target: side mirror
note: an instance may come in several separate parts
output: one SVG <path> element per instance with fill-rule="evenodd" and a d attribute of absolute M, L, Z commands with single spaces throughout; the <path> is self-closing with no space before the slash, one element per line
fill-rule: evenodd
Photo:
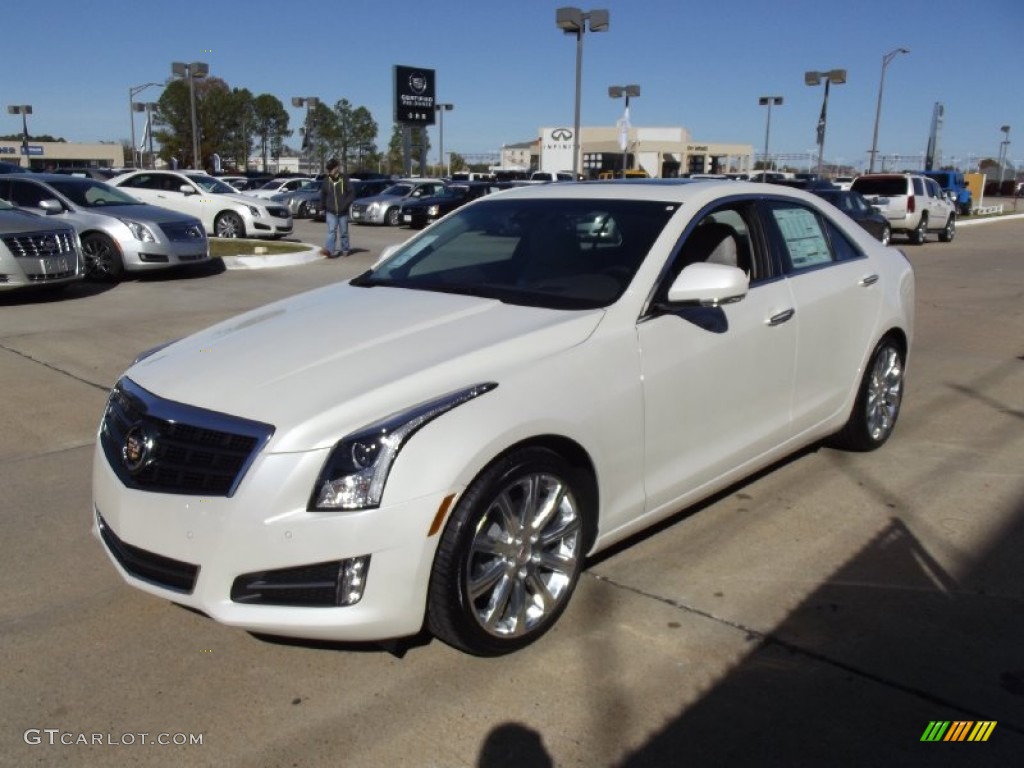
<path fill-rule="evenodd" d="M 186 195 L 196 194 L 196 190 L 192 186 L 188 184 L 183 184 L 179 186 L 179 191 Z"/>
<path fill-rule="evenodd" d="M 44 199 L 39 202 L 38 208 L 43 210 L 48 215 L 58 214 L 64 212 L 64 207 L 57 199 Z"/>
<path fill-rule="evenodd" d="M 746 273 L 737 267 L 702 262 L 689 265 L 682 270 L 670 287 L 667 294 L 667 305 L 660 308 L 671 310 L 681 305 L 718 307 L 725 304 L 738 302 L 744 298 L 749 289 L 749 279 Z"/>

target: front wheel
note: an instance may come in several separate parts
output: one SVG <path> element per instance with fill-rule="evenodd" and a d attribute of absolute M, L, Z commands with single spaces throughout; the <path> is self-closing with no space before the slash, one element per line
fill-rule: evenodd
<path fill-rule="evenodd" d="M 904 354 L 902 348 L 891 338 L 881 340 L 875 349 L 863 377 L 853 409 L 846 426 L 829 441 L 833 446 L 841 449 L 864 452 L 877 449 L 887 441 L 893 432 L 900 410 L 904 388 Z"/>
<path fill-rule="evenodd" d="M 441 537 L 432 570 L 428 600 L 427 620 L 430 631 L 445 643 L 474 655 L 495 656 L 513 652 L 535 641 L 555 624 L 567 605 L 581 573 L 593 519 L 589 475 L 571 466 L 559 455 L 545 448 L 528 447 L 514 450 L 493 463 L 466 489 Z"/>
<path fill-rule="evenodd" d="M 226 211 L 219 214 L 216 218 L 214 224 L 214 231 L 216 236 L 224 238 L 240 238 L 245 236 L 245 227 L 242 218 L 236 213 L 230 211 Z"/>
<path fill-rule="evenodd" d="M 386 210 L 385 219 L 388 226 L 399 226 L 400 211 L 398 207 L 393 207 Z"/>
<path fill-rule="evenodd" d="M 951 242 L 955 236 L 955 216 L 950 215 L 944 228 L 939 232 L 939 240 L 942 242 Z"/>
<path fill-rule="evenodd" d="M 91 233 L 82 238 L 82 249 L 85 260 L 85 274 L 88 279 L 100 281 L 117 282 L 124 276 L 124 264 L 120 250 L 111 238 L 101 233 Z"/>

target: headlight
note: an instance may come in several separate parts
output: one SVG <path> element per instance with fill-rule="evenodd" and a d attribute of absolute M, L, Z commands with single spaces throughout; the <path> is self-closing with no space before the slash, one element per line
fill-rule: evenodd
<path fill-rule="evenodd" d="M 259 218 L 263 216 L 261 209 L 255 206 L 247 206 L 251 214 L 255 218 Z"/>
<path fill-rule="evenodd" d="M 435 217 L 439 215 L 439 205 L 432 205 L 427 208 L 427 215 Z"/>
<path fill-rule="evenodd" d="M 152 231 L 145 225 L 136 221 L 125 219 L 118 219 L 127 226 L 135 239 L 144 242 L 156 242 L 156 239 Z"/>
<path fill-rule="evenodd" d="M 320 473 L 308 506 L 309 511 L 353 510 L 375 508 L 379 505 L 389 471 L 399 451 L 408 438 L 423 426 L 444 413 L 495 388 L 497 383 L 483 383 L 438 398 L 394 414 L 345 437 L 336 444 Z"/>

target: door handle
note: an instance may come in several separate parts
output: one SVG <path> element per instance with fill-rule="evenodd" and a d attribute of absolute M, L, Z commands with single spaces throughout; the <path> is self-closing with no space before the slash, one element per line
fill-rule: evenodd
<path fill-rule="evenodd" d="M 873 274 L 862 278 L 859 284 L 863 287 L 867 287 L 876 283 L 879 279 L 879 274 Z"/>
<path fill-rule="evenodd" d="M 795 309 L 787 309 L 772 316 L 768 319 L 766 324 L 770 326 L 778 326 L 792 318 L 795 314 Z"/>

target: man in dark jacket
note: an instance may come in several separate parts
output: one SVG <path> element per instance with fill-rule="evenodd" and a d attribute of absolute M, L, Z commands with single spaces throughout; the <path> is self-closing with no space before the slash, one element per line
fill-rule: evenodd
<path fill-rule="evenodd" d="M 340 160 L 333 158 L 327 164 L 328 176 L 324 179 L 321 189 L 321 202 L 327 222 L 327 236 L 325 246 L 320 253 L 328 258 L 349 257 L 350 247 L 348 224 L 348 210 L 354 199 L 354 192 L 348 177 L 342 173 Z M 336 241 L 340 250 L 336 250 Z"/>

